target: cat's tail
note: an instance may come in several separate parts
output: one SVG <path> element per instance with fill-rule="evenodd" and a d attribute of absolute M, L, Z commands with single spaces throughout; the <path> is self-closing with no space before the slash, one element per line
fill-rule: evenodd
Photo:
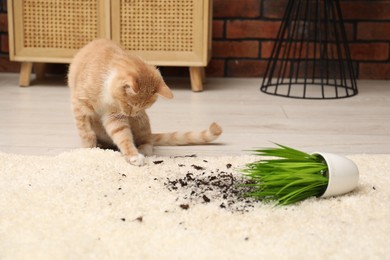
<path fill-rule="evenodd" d="M 222 134 L 222 128 L 216 123 L 212 123 L 209 128 L 199 132 L 192 131 L 186 132 L 159 133 L 152 134 L 153 144 L 157 146 L 169 146 L 190 145 L 205 144 L 213 141 Z"/>

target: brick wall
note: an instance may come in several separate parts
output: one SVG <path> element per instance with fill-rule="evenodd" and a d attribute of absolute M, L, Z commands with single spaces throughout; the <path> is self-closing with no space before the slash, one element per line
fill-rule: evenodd
<path fill-rule="evenodd" d="M 8 52 L 8 44 L 5 46 L 3 46 L 3 38 L 6 38 L 8 29 L 7 15 L 6 2 L 7 1 L 1 0 L 0 1 L 0 39 L 1 37 L 0 44 L 0 54 L 4 54 Z"/>
<path fill-rule="evenodd" d="M 263 75 L 279 26 L 288 0 L 214 0 L 213 45 L 213 58 L 208 70 L 210 74 L 221 76 L 244 77 L 258 77 Z M 349 38 L 352 58 L 356 66 L 356 72 L 359 79 L 390 79 L 390 0 L 340 0 L 347 32 Z"/>
<path fill-rule="evenodd" d="M 263 73 L 279 28 L 287 0 L 214 0 L 213 43 L 213 50 L 212 59 L 207 69 L 208 76 L 232 77 L 261 77 Z M 390 79 L 390 0 L 340 0 L 350 44 L 351 52 L 358 78 L 363 79 Z M 8 49 L 6 9 L 6 0 L 0 0 L 0 71 L 18 71 L 19 64 L 8 61 L 7 56 Z M 188 70 L 184 68 L 167 68 L 162 68 L 163 75 L 188 75 Z"/>
<path fill-rule="evenodd" d="M 0 0 L 0 72 L 15 72 L 19 71 L 20 64 L 14 62 L 10 62 L 8 58 L 8 47 L 9 49 L 8 42 L 8 28 L 7 15 L 6 0 Z"/>

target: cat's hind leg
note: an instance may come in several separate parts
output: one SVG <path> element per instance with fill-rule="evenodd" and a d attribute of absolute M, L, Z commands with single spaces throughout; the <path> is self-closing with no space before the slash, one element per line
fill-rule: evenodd
<path fill-rule="evenodd" d="M 75 119 L 76 126 L 78 130 L 80 138 L 81 138 L 82 146 L 85 148 L 93 148 L 97 146 L 97 138 L 95 133 L 93 129 L 92 128 L 92 118 L 91 114 L 94 113 L 84 106 L 86 105 L 81 104 L 77 102 L 72 102 L 72 107 Z"/>

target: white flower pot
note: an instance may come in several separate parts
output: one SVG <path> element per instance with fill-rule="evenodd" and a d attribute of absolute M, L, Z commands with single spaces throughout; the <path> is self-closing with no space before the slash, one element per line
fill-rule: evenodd
<path fill-rule="evenodd" d="M 327 164 L 328 168 L 328 172 L 325 174 L 328 178 L 328 185 L 325 191 L 320 197 L 329 197 L 344 194 L 351 191 L 357 187 L 359 178 L 359 172 L 357 167 L 355 163 L 349 159 L 345 157 L 339 155 L 328 153 L 317 152 L 313 155 L 317 155 L 323 158 Z"/>

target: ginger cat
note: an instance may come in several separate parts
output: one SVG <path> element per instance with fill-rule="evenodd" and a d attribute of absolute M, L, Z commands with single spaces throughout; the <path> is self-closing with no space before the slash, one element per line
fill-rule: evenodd
<path fill-rule="evenodd" d="M 76 123 L 83 146 L 89 148 L 101 145 L 117 146 L 129 163 L 140 166 L 145 164 L 145 156 L 152 155 L 153 145 L 179 145 L 202 144 L 214 141 L 223 131 L 218 124 L 212 123 L 209 129 L 197 132 L 152 134 L 149 119 L 145 110 L 151 106 L 157 99 L 157 94 L 171 100 L 173 94 L 164 81 L 160 73 L 154 66 L 146 64 L 142 59 L 127 52 L 114 42 L 106 39 L 98 39 L 89 43 L 76 54 L 69 68 L 68 82 L 71 92 L 72 107 Z"/>

